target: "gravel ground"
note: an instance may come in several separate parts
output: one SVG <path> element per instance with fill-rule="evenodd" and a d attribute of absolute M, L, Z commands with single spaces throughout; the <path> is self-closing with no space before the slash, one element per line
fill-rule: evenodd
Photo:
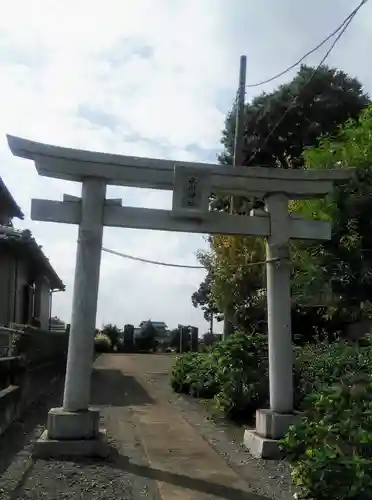
<path fill-rule="evenodd" d="M 39 460 L 35 461 L 29 456 L 18 456 L 16 461 L 8 470 L 1 483 L 1 499 L 12 500 L 18 499 L 33 500 L 46 499 L 51 500 L 64 499 L 99 500 L 103 499 L 112 500 L 117 498 L 128 500 L 158 499 L 157 492 L 153 484 L 146 478 L 137 475 L 129 470 L 134 468 L 132 463 L 118 455 L 109 462 L 104 463 L 88 461 L 47 461 Z"/>
<path fill-rule="evenodd" d="M 130 426 L 132 426 L 130 406 L 123 411 L 123 407 L 115 406 L 102 408 L 102 417 L 108 430 L 108 437 L 114 451 L 110 461 L 54 461 L 34 460 L 31 456 L 31 441 L 40 435 L 45 426 L 48 409 L 53 406 L 60 406 L 61 384 L 55 388 L 55 394 L 43 400 L 29 412 L 26 419 L 15 423 L 11 429 L 0 440 L 1 457 L 0 462 L 0 500 L 55 500 L 59 499 L 90 500 L 112 500 L 116 499 L 129 500 L 159 500 L 157 489 L 150 476 L 142 447 L 134 431 L 128 432 Z M 101 384 L 102 380 L 96 380 L 93 390 L 95 401 L 110 400 L 116 402 L 114 392 L 122 389 L 120 380 L 111 380 L 107 385 Z M 131 403 L 130 394 L 126 393 L 128 406 Z"/>
<path fill-rule="evenodd" d="M 110 442 L 116 451 L 109 462 L 81 461 L 77 462 L 32 460 L 30 440 L 35 438 L 44 430 L 48 408 L 60 405 L 61 383 L 54 388 L 54 395 L 43 400 L 29 412 L 26 420 L 17 422 L 0 440 L 0 500 L 38 500 L 42 499 L 107 500 L 121 499 L 126 500 L 160 500 L 154 480 L 153 471 L 149 468 L 143 447 L 133 422 L 131 405 L 149 404 L 148 397 L 168 401 L 175 405 L 186 421 L 197 429 L 200 434 L 228 463 L 240 476 L 252 486 L 254 492 L 268 499 L 291 500 L 289 469 L 285 462 L 254 460 L 245 449 L 231 438 L 224 425 L 211 421 L 206 410 L 197 402 L 173 393 L 169 384 L 169 371 L 173 361 L 170 356 L 154 355 L 138 356 L 138 376 L 132 377 L 120 374 L 114 369 L 97 370 L 93 375 L 93 405 L 101 408 L 104 422 Z M 121 362 L 116 358 L 115 364 Z"/>

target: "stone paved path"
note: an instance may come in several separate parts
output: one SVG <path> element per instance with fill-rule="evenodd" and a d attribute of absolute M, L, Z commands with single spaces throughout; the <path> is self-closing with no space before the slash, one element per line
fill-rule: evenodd
<path fill-rule="evenodd" d="M 30 440 L 41 433 L 48 406 L 59 404 L 59 387 L 53 400 L 46 401 L 44 407 L 35 409 L 26 422 L 18 422 L 6 437 L 0 439 L 0 500 L 33 499 L 122 500 L 212 500 L 220 499 L 243 500 L 264 500 L 270 498 L 287 500 L 291 497 L 288 487 L 288 470 L 280 463 L 264 464 L 251 459 L 247 452 L 229 440 L 224 431 L 206 419 L 198 406 L 172 393 L 169 386 L 168 376 L 173 360 L 170 355 L 132 355 L 113 354 L 103 355 L 96 360 L 92 388 L 92 406 L 101 408 L 103 423 L 116 453 L 109 461 L 81 461 L 77 462 L 33 460 L 30 454 Z"/>

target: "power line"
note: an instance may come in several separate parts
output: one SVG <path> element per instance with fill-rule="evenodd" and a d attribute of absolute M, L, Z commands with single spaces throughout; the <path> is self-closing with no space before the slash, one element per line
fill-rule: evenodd
<path fill-rule="evenodd" d="M 312 49 L 306 53 L 297 61 L 279 73 L 265 80 L 255 83 L 246 85 L 246 88 L 252 88 L 260 86 L 271 82 L 279 78 L 287 73 L 299 65 L 308 57 L 314 53 L 318 50 L 324 45 L 343 28 L 346 23 L 356 14 L 363 4 L 369 0 L 364 0 L 359 6 L 355 8 L 353 12 L 347 16 L 347 18 L 343 21 L 341 25 L 325 38 L 316 46 Z"/>
<path fill-rule="evenodd" d="M 102 247 L 102 250 L 107 253 L 108 253 L 132 260 L 150 264 L 163 266 L 168 267 L 182 268 L 191 269 L 205 269 L 205 266 L 197 266 L 177 264 L 169 263 L 158 261 L 151 260 L 133 256 Z M 253 262 L 251 263 L 245 264 L 245 267 L 253 267 L 259 265 L 264 265 L 268 263 L 272 263 L 277 262 L 284 260 L 289 260 L 285 259 L 274 258 L 274 259 L 265 260 Z"/>
<path fill-rule="evenodd" d="M 102 247 L 103 251 L 108 253 L 132 260 L 150 264 L 176 268 L 195 269 L 205 269 L 205 267 L 203 266 L 199 266 L 185 265 L 169 263 L 158 261 L 151 260 L 133 256 L 112 250 Z"/>
<path fill-rule="evenodd" d="M 312 73 L 310 77 L 305 84 L 302 91 L 309 85 L 336 45 L 346 31 L 352 21 L 362 6 L 367 3 L 368 0 L 363 0 L 346 19 L 342 25 L 343 27 L 320 62 L 316 68 Z M 297 100 L 299 96 L 296 96 L 293 100 L 290 106 L 285 111 L 282 116 L 276 124 L 271 130 L 267 136 L 263 144 L 260 148 L 262 150 L 266 145 L 271 136 L 282 122 L 287 114 L 291 111 L 296 104 Z M 257 148 L 253 155 L 249 159 L 248 164 L 255 158 L 258 152 Z"/>

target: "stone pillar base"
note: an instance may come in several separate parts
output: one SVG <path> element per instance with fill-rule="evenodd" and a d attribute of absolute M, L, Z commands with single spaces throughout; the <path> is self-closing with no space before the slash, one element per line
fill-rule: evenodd
<path fill-rule="evenodd" d="M 291 414 L 283 414 L 275 412 L 269 409 L 260 409 L 256 411 L 256 431 L 258 435 L 271 439 L 278 440 L 283 439 L 290 426 L 295 423 L 298 418 L 298 414 L 293 413 Z"/>
<path fill-rule="evenodd" d="M 84 411 L 69 411 L 62 408 L 54 408 L 49 411 L 48 417 L 47 428 L 39 439 L 34 443 L 33 450 L 33 456 L 39 458 L 59 458 L 72 456 L 97 457 L 108 457 L 110 450 L 107 441 L 105 431 L 99 428 L 99 411 L 91 409 Z"/>
<path fill-rule="evenodd" d="M 256 430 L 247 429 L 244 434 L 244 444 L 253 456 L 258 458 L 275 459 L 280 458 L 281 454 L 279 447 L 279 441 L 283 439 L 289 427 L 295 423 L 299 417 L 299 414 L 280 414 L 268 409 L 261 409 L 256 411 Z"/>
<path fill-rule="evenodd" d="M 50 439 L 58 440 L 93 439 L 97 437 L 99 433 L 99 421 L 100 415 L 98 410 L 92 409 L 88 409 L 85 411 L 70 411 L 63 408 L 53 408 L 49 411 L 47 425 L 48 435 Z"/>

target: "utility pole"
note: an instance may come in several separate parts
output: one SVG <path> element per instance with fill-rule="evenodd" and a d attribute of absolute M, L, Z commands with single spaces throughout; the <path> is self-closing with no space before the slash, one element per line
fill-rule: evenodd
<path fill-rule="evenodd" d="M 247 59 L 245 55 L 240 57 L 239 85 L 238 90 L 236 106 L 236 114 L 235 121 L 236 119 L 234 142 L 234 146 L 233 167 L 240 166 L 243 164 L 244 142 L 245 109 L 245 100 L 246 78 L 246 67 Z M 230 213 L 233 213 L 237 207 L 235 198 L 231 196 Z"/>
<path fill-rule="evenodd" d="M 240 57 L 239 83 L 236 106 L 236 120 L 234 142 L 234 146 L 233 167 L 241 166 L 243 162 L 244 144 L 244 133 L 245 111 L 245 100 L 246 78 L 246 69 L 247 59 L 245 55 Z M 232 332 L 232 318 L 233 312 L 227 307 L 224 312 L 224 338 L 227 338 Z M 230 203 L 230 213 L 233 214 L 237 208 L 237 201 L 232 195 Z"/>

